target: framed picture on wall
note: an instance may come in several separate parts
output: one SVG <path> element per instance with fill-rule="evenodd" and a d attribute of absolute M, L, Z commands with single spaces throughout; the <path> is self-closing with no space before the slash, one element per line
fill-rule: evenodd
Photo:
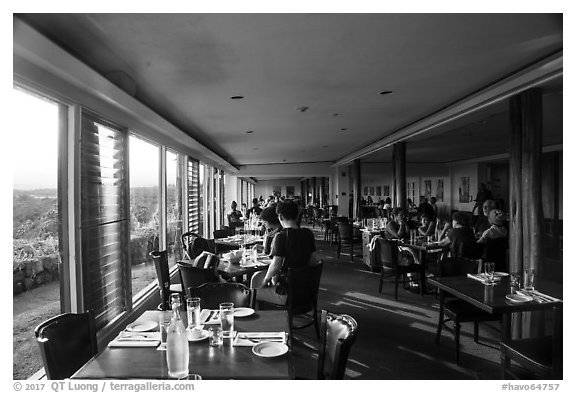
<path fill-rule="evenodd" d="M 383 196 L 390 196 L 390 186 L 388 185 L 384 185 L 383 188 Z"/>
<path fill-rule="evenodd" d="M 380 186 L 376 186 L 376 196 L 382 196 L 382 187 Z"/>
<path fill-rule="evenodd" d="M 432 195 L 432 180 L 424 180 L 424 196 L 429 200 Z"/>
<path fill-rule="evenodd" d="M 444 183 L 443 179 L 438 179 L 438 181 L 436 191 L 436 195 L 437 202 L 443 202 L 444 190 Z"/>
<path fill-rule="evenodd" d="M 470 198 L 470 178 L 468 177 L 460 177 L 459 192 L 459 202 L 462 203 L 468 203 L 471 201 Z"/>
<path fill-rule="evenodd" d="M 287 186 L 286 189 L 286 197 L 294 197 L 294 186 Z"/>
<path fill-rule="evenodd" d="M 374 196 L 374 186 L 370 186 L 372 187 L 369 187 L 369 195 Z"/>
<path fill-rule="evenodd" d="M 273 195 L 276 197 L 280 197 L 281 195 L 281 186 L 273 186 Z"/>
<path fill-rule="evenodd" d="M 368 187 L 366 186 L 364 186 L 364 190 L 363 195 L 367 196 L 368 194 Z"/>

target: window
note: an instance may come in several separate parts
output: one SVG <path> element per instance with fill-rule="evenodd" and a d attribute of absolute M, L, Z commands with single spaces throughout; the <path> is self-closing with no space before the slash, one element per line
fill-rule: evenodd
<path fill-rule="evenodd" d="M 198 161 L 193 160 L 189 158 L 187 165 L 187 182 L 188 204 L 188 231 L 201 234 L 202 227 L 203 227 L 201 218 L 203 213 L 201 207 L 203 206 L 201 197 L 200 186 L 200 174 Z"/>
<path fill-rule="evenodd" d="M 97 329 L 101 329 L 122 313 L 131 308 L 130 285 L 128 281 L 129 239 L 129 210 L 127 194 L 127 131 L 83 110 L 81 126 L 80 176 L 81 196 L 80 219 L 80 233 L 82 276 L 82 289 L 83 309 L 94 309 Z"/>
<path fill-rule="evenodd" d="M 9 115 L 12 119 L 10 132 L 19 137 L 13 139 L 10 148 L 19 153 L 13 155 L 13 342 L 13 379 L 25 379 L 31 376 L 43 366 L 34 337 L 34 328 L 41 322 L 63 312 L 64 297 L 60 294 L 64 291 L 63 273 L 66 244 L 62 243 L 61 236 L 64 209 L 62 205 L 65 201 L 62 197 L 62 187 L 58 184 L 64 180 L 58 175 L 59 147 L 59 135 L 66 135 L 67 106 L 16 87 L 12 91 Z"/>
<path fill-rule="evenodd" d="M 156 280 L 156 274 L 153 262 L 149 254 L 152 250 L 159 250 L 160 216 L 160 209 L 159 198 L 160 194 L 159 183 L 159 147 L 134 136 L 129 136 L 130 184 L 130 250 L 132 293 L 134 299 L 138 298 L 145 287 Z"/>
<path fill-rule="evenodd" d="M 184 156 L 167 151 L 166 158 L 167 186 L 166 184 L 167 196 L 167 209 L 166 213 L 167 231 L 166 245 L 167 245 L 169 264 L 171 266 L 175 266 L 176 262 L 183 259 L 183 252 L 181 244 L 181 239 L 183 224 L 182 206 L 183 196 L 182 192 L 183 188 Z"/>

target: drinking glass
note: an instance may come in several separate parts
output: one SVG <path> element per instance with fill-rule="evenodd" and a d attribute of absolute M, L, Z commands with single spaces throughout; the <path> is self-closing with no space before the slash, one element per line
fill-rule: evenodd
<path fill-rule="evenodd" d="M 511 275 L 510 273 L 510 293 L 514 295 L 519 288 L 520 286 L 520 276 L 517 274 L 512 273 Z"/>
<path fill-rule="evenodd" d="M 493 262 L 487 262 L 485 264 L 486 284 L 489 285 L 493 285 L 494 283 L 494 272 L 495 266 Z"/>
<path fill-rule="evenodd" d="M 161 340 L 161 346 L 165 347 L 166 345 L 168 329 L 171 321 L 171 313 L 169 312 L 160 312 L 159 317 L 159 322 L 158 320 Z"/>
<path fill-rule="evenodd" d="M 210 337 L 209 335 L 209 345 L 212 346 L 216 347 L 222 345 L 223 341 L 222 334 L 222 330 L 221 326 L 213 326 L 209 328 Z"/>
<path fill-rule="evenodd" d="M 232 338 L 234 330 L 234 304 L 226 302 L 227 303 L 221 303 L 219 308 L 220 312 L 221 325 L 224 338 Z"/>
<path fill-rule="evenodd" d="M 187 304 L 188 329 L 200 328 L 200 310 L 201 312 L 200 303 L 201 298 L 193 297 L 186 300 Z"/>
<path fill-rule="evenodd" d="M 534 268 L 525 268 L 524 271 L 524 289 L 528 291 L 533 291 L 534 289 L 534 278 L 535 272 Z"/>

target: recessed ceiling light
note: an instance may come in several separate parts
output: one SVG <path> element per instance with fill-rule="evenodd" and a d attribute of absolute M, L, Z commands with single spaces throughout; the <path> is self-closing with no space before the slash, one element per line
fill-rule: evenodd
<path fill-rule="evenodd" d="M 259 148 L 258 147 L 254 147 L 253 150 L 259 150 Z"/>
<path fill-rule="evenodd" d="M 244 96 L 233 96 L 231 97 L 230 98 L 230 99 L 235 100 L 239 100 L 244 99 Z"/>
<path fill-rule="evenodd" d="M 284 162 L 287 162 L 287 160 L 285 159 L 281 160 Z"/>
<path fill-rule="evenodd" d="M 329 146 L 325 145 L 322 145 L 322 148 L 326 148 Z"/>
<path fill-rule="evenodd" d="M 382 91 L 378 94 L 382 95 L 386 95 L 391 94 L 394 92 L 390 91 Z"/>
<path fill-rule="evenodd" d="M 252 130 L 250 130 L 245 132 L 248 134 L 251 134 L 255 132 Z"/>
<path fill-rule="evenodd" d="M 301 112 L 304 112 L 308 110 L 310 108 L 307 106 L 300 106 L 302 107 L 298 107 L 297 110 Z"/>
<path fill-rule="evenodd" d="M 341 128 L 341 131 L 346 131 L 349 129 L 347 128 Z"/>
<path fill-rule="evenodd" d="M 339 116 L 339 113 L 333 113 L 334 118 L 335 117 Z"/>

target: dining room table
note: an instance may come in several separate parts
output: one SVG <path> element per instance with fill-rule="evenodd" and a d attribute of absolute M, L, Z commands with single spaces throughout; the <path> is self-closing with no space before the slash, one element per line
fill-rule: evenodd
<path fill-rule="evenodd" d="M 237 333 L 238 339 L 234 341 L 234 345 L 228 341 L 218 346 L 210 346 L 208 337 L 196 340 L 189 338 L 189 373 L 200 375 L 202 379 L 230 379 L 255 380 L 290 379 L 294 379 L 293 362 L 288 315 L 286 310 L 257 310 L 253 314 L 234 318 L 234 328 Z M 157 346 L 109 346 L 90 360 L 71 377 L 75 379 L 169 379 L 166 355 L 166 350 L 162 350 Z M 281 338 L 288 348 L 285 353 L 273 356 L 256 350 L 256 345 L 271 335 Z M 141 324 L 157 325 L 161 316 L 165 318 L 170 316 L 170 311 L 148 311 L 144 312 L 134 323 Z M 212 312 L 203 309 L 201 315 L 206 315 L 204 323 L 205 328 Z M 181 315 L 185 326 L 187 323 L 186 313 L 182 312 Z M 157 327 L 153 330 L 158 331 Z"/>
<path fill-rule="evenodd" d="M 552 311 L 554 324 L 562 320 L 560 314 L 563 307 L 562 294 L 562 284 L 538 278 L 538 286 L 536 292 L 519 289 L 520 294 L 526 294 L 525 298 L 511 296 L 510 277 L 506 272 L 500 272 L 499 279 L 493 284 L 487 284 L 480 279 L 482 275 L 476 275 L 452 277 L 436 277 L 427 279 L 430 284 L 440 289 L 440 302 L 444 301 L 445 293 L 448 293 L 471 304 L 488 313 L 501 315 L 501 339 L 504 343 L 511 339 L 511 317 L 513 313 L 533 311 Z M 554 326 L 554 331 L 558 327 Z"/>
<path fill-rule="evenodd" d="M 437 241 L 428 241 L 426 237 L 418 236 L 412 240 L 408 239 L 402 239 L 398 240 L 398 246 L 409 248 L 415 252 L 418 256 L 419 262 L 422 266 L 422 270 L 426 271 L 430 268 L 429 263 L 429 256 L 435 254 L 439 254 L 448 247 L 442 245 Z M 422 284 L 426 288 L 427 279 L 426 274 L 421 278 Z"/>
<path fill-rule="evenodd" d="M 223 256 L 220 260 L 218 267 L 218 273 L 226 279 L 230 279 L 234 281 L 243 283 L 248 285 L 251 277 L 255 272 L 266 270 L 272 261 L 267 255 L 258 254 L 257 259 L 247 258 L 243 258 L 236 262 L 232 262 Z"/>
<path fill-rule="evenodd" d="M 216 248 L 220 250 L 233 250 L 242 248 L 251 247 L 255 245 L 263 243 L 263 236 L 256 235 L 250 234 L 237 234 L 239 235 L 227 236 L 229 237 L 214 239 Z"/>

